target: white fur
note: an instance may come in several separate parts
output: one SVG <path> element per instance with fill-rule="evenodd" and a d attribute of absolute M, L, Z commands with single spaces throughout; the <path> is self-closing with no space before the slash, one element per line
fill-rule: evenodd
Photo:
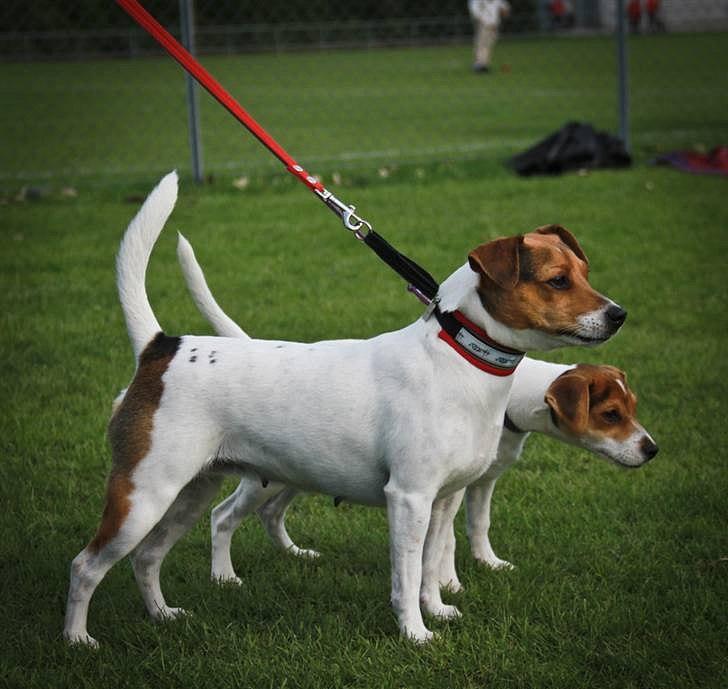
<path fill-rule="evenodd" d="M 192 247 L 182 234 L 178 232 L 177 256 L 184 275 L 189 277 L 188 288 L 193 300 L 200 311 L 206 310 L 209 314 L 209 321 L 219 336 L 246 339 L 251 339 L 219 306 L 208 286 L 203 273 L 197 261 Z"/>
<path fill-rule="evenodd" d="M 420 643 L 433 638 L 423 621 L 419 600 L 427 613 L 446 618 L 458 616 L 458 610 L 441 602 L 438 581 L 441 556 L 458 492 L 484 474 L 493 463 L 512 377 L 495 377 L 475 369 L 436 336 L 439 329 L 436 319 L 419 320 L 403 329 L 364 340 L 307 344 L 214 337 L 184 336 L 163 377 L 164 393 L 153 419 L 150 450 L 134 469 L 130 509 L 117 534 L 96 553 L 85 548 L 73 562 L 64 634 L 71 641 L 94 643 L 85 628 L 89 601 L 98 583 L 114 563 L 132 551 L 135 572 L 149 611 L 164 617 L 178 613 L 162 597 L 158 576 L 162 558 L 184 531 L 192 525 L 216 486 L 212 472 L 221 460 L 264 479 L 365 504 L 386 505 L 390 529 L 392 576 L 391 600 L 403 634 Z M 149 255 L 176 198 L 176 175 L 163 179 L 128 228 L 118 260 L 120 297 L 136 358 L 159 327 L 146 297 L 144 278 Z M 484 328 L 494 320 L 483 310 L 465 265 L 441 285 L 443 303 L 460 305 L 467 318 Z M 531 335 L 501 326 L 497 338 L 505 347 L 554 346 L 573 343 L 568 337 Z"/>
<path fill-rule="evenodd" d="M 539 432 L 567 443 L 573 444 L 627 466 L 638 466 L 645 461 L 639 445 L 646 439 L 653 440 L 641 425 L 637 424 L 634 432 L 626 441 L 620 442 L 611 439 L 577 438 L 564 433 L 554 423 L 544 396 L 549 387 L 560 375 L 573 368 L 572 364 L 555 364 L 525 357 L 515 373 L 507 405 L 508 416 L 523 433 L 515 433 L 503 427 L 495 459 L 483 475 L 466 489 L 467 531 L 473 556 L 479 561 L 494 569 L 513 567 L 510 563 L 497 557 L 489 541 L 491 499 L 497 479 L 519 459 L 531 432 Z M 283 549 L 304 557 L 316 557 L 317 551 L 299 548 L 288 535 L 285 525 L 285 512 L 298 491 L 283 484 L 271 484 L 265 490 L 256 474 L 242 476 L 238 489 L 212 511 L 212 578 L 218 580 L 240 582 L 233 568 L 230 552 L 232 534 L 246 516 L 256 511 L 272 539 Z M 219 334 L 230 333 L 236 328 L 243 336 L 248 337 L 221 308 L 210 292 L 201 269 L 188 242 L 181 235 L 178 254 L 183 253 L 185 260 L 180 261 L 184 278 L 198 308 Z M 446 310 L 462 309 L 467 306 L 461 297 L 477 287 L 477 277 L 472 271 L 461 268 L 451 276 L 442 304 Z M 438 578 L 441 586 L 457 591 L 461 588 L 454 565 L 455 539 L 451 528 L 445 545 Z M 625 393 L 625 385 L 617 378 L 617 383 Z M 455 504 L 460 505 L 463 496 L 460 492 Z"/>
<path fill-rule="evenodd" d="M 117 286 L 136 362 L 141 352 L 150 340 L 161 328 L 150 306 L 146 292 L 145 283 L 146 270 L 152 250 L 159 234 L 164 226 L 176 203 L 178 178 L 176 171 L 165 176 L 150 194 L 140 210 L 132 221 L 121 243 L 117 257 Z"/>

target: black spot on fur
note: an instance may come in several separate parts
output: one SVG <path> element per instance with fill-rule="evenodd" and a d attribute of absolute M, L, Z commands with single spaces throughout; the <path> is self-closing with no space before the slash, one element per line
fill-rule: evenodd
<path fill-rule="evenodd" d="M 189 360 L 189 361 L 193 363 L 195 362 L 197 357 L 194 355 L 192 355 Z"/>
<path fill-rule="evenodd" d="M 177 352 L 181 342 L 181 337 L 176 337 L 168 336 L 162 332 L 158 332 L 155 336 L 148 344 L 140 355 L 140 367 L 146 364 L 165 358 L 173 357 Z"/>

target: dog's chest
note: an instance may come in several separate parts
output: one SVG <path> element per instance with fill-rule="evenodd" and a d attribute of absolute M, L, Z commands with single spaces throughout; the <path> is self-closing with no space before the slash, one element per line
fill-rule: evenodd
<path fill-rule="evenodd" d="M 448 464 L 445 468 L 442 487 L 439 492 L 440 497 L 447 495 L 468 485 L 484 475 L 496 461 L 498 442 L 501 431 L 501 424 L 491 423 L 479 427 L 469 442 L 459 444 L 458 448 L 448 454 Z"/>

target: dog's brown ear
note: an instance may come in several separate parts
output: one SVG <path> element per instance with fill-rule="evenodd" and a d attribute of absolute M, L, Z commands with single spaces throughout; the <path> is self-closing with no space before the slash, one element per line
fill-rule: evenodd
<path fill-rule="evenodd" d="M 545 401 L 550 408 L 558 426 L 576 436 L 582 435 L 587 430 L 589 413 L 589 379 L 585 377 L 575 370 L 570 370 L 558 377 L 549 387 L 545 395 Z"/>
<path fill-rule="evenodd" d="M 499 286 L 506 288 L 513 288 L 518 283 L 520 270 L 519 253 L 520 247 L 523 242 L 523 235 L 497 239 L 482 245 L 471 251 L 468 257 L 470 266 L 474 271 L 486 276 Z"/>
<path fill-rule="evenodd" d="M 556 224 L 551 224 L 549 225 L 542 226 L 533 231 L 540 234 L 556 234 L 575 254 L 578 257 L 588 265 L 589 263 L 588 259 L 573 234 L 565 228 Z"/>

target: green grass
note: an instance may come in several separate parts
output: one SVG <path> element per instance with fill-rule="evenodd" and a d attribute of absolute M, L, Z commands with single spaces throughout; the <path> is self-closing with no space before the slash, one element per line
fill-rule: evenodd
<path fill-rule="evenodd" d="M 431 162 L 444 158 L 502 158 L 518 152 L 570 120 L 588 121 L 605 130 L 617 131 L 616 49 L 612 37 L 594 38 L 503 39 L 495 53 L 495 74 L 485 78 L 470 73 L 470 47 L 208 57 L 203 63 L 234 96 L 303 164 L 315 171 L 407 162 Z M 39 183 L 47 179 L 93 178 L 97 182 L 150 170 L 189 169 L 183 72 L 170 58 L 72 63 L 1 64 L 0 127 L 5 144 L 0 148 L 0 187 L 9 189 L 21 182 Z M 635 152 L 642 158 L 677 147 L 720 144 L 728 137 L 726 74 L 728 70 L 728 42 L 723 34 L 644 36 L 629 41 L 631 119 Z M 201 94 L 201 114 L 205 168 L 218 175 L 249 173 L 274 168 L 278 163 L 205 92 Z"/>
<path fill-rule="evenodd" d="M 84 192 L 75 200 L 49 199 L 3 207 L 2 295 L 1 449 L 3 614 L 1 675 L 13 686 L 380 687 L 718 687 L 726 685 L 724 663 L 728 557 L 725 450 L 726 393 L 724 276 L 725 226 L 724 181 L 651 168 L 524 181 L 487 166 L 424 167 L 425 177 L 402 177 L 343 189 L 390 240 L 442 278 L 482 239 L 558 220 L 575 231 L 592 260 L 592 281 L 630 309 L 624 332 L 599 350 L 565 350 L 552 354 L 552 360 L 607 362 L 622 366 L 640 397 L 640 416 L 663 450 L 648 467 L 628 473 L 553 441 L 534 437 L 521 464 L 503 478 L 495 495 L 493 537 L 496 551 L 519 566 L 510 573 L 484 571 L 470 560 L 460 517 L 458 563 L 467 591 L 454 597 L 465 616 L 457 625 L 432 624 L 444 638 L 425 650 L 400 641 L 388 601 L 388 551 L 384 511 L 307 498 L 294 505 L 288 523 L 296 540 L 324 551 L 319 563 L 300 562 L 276 551 L 252 519 L 234 540 L 234 561 L 246 584 L 240 589 L 215 587 L 209 583 L 209 524 L 206 518 L 170 555 L 162 574 L 169 601 L 193 609 L 194 617 L 159 627 L 147 621 L 128 565 L 115 567 L 92 599 L 90 630 L 104 644 L 98 653 L 66 648 L 60 638 L 69 561 L 92 535 L 100 513 L 108 454 L 103 433 L 111 400 L 132 374 L 131 356 L 114 290 L 112 259 L 123 228 L 138 206 L 122 199 L 134 189 Z M 298 187 L 235 192 L 220 184 L 199 190 L 184 182 L 178 207 L 153 259 L 149 281 L 153 305 L 168 332 L 209 332 L 187 298 L 173 257 L 174 229 L 184 230 L 196 247 L 220 302 L 256 336 L 305 339 L 370 335 L 408 323 L 420 312 L 399 281 Z"/>
<path fill-rule="evenodd" d="M 293 538 L 324 553 L 318 562 L 302 562 L 278 552 L 251 519 L 234 539 L 233 560 L 245 584 L 239 589 L 209 583 L 209 519 L 204 519 L 171 553 L 161 574 L 168 601 L 194 611 L 193 617 L 158 626 L 147 619 L 128 564 L 112 569 L 92 600 L 88 629 L 103 644 L 99 652 L 67 648 L 60 637 L 70 561 L 93 534 L 100 515 L 109 458 L 104 432 L 112 399 L 133 373 L 132 357 L 115 291 L 112 262 L 122 231 L 155 180 L 149 171 L 113 184 L 80 179 L 77 198 L 63 198 L 54 184 L 40 201 L 0 204 L 0 400 L 0 573 L 1 581 L 0 684 L 12 687 L 389 687 L 722 688 L 728 684 L 725 662 L 728 588 L 728 510 L 725 269 L 726 227 L 725 181 L 641 165 L 626 171 L 521 181 L 494 160 L 454 162 L 443 159 L 391 166 L 388 178 L 378 176 L 377 165 L 343 171 L 335 192 L 359 208 L 389 240 L 442 280 L 479 241 L 557 221 L 572 229 L 591 258 L 592 283 L 630 310 L 623 333 L 602 348 L 556 351 L 550 360 L 612 363 L 625 369 L 640 398 L 640 418 L 662 447 L 657 459 L 639 471 L 625 471 L 552 440 L 533 438 L 522 461 L 502 479 L 494 496 L 492 538 L 497 553 L 518 565 L 511 573 L 481 570 L 468 555 L 462 514 L 457 521 L 459 571 L 467 591 L 454 597 L 465 617 L 450 625 L 429 621 L 443 638 L 428 648 L 415 648 L 400 638 L 388 603 L 389 573 L 385 512 L 309 496 L 293 504 L 288 523 Z M 421 312 L 400 281 L 285 174 L 259 173 L 246 191 L 236 191 L 224 175 L 202 189 L 183 179 L 180 201 L 152 259 L 148 287 L 155 311 L 168 333 L 210 332 L 186 296 L 174 256 L 174 232 L 181 229 L 192 242 L 222 305 L 255 336 L 306 340 L 367 336 L 406 325 Z M 349 87 L 376 94 L 380 76 L 360 67 L 378 53 L 340 53 L 327 63 L 334 74 L 358 63 L 361 77 Z M 377 121 L 362 117 L 358 125 L 327 112 L 347 144 L 378 135 Z M 686 123 L 656 108 L 648 122 L 670 139 Z M 453 116 L 473 125 L 474 113 L 467 99 L 452 99 Z M 161 141 L 155 156 L 139 161 L 166 169 L 174 164 Z M 323 56 L 301 55 L 299 62 L 325 64 Z M 141 152 L 150 142 L 123 140 Z M 317 95 L 298 109 L 305 118 Z M 296 59 L 253 57 L 254 62 Z M 393 50 L 389 57 L 419 54 Z M 517 46 L 503 42 L 503 54 Z"/>

